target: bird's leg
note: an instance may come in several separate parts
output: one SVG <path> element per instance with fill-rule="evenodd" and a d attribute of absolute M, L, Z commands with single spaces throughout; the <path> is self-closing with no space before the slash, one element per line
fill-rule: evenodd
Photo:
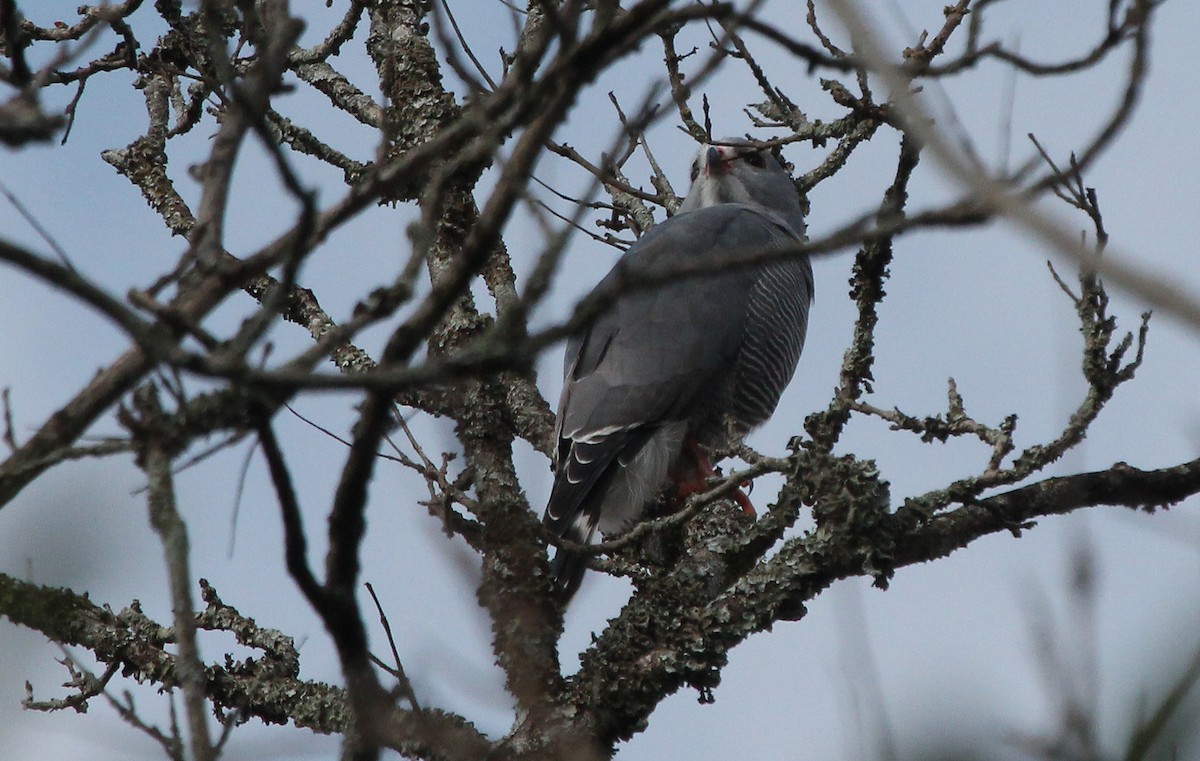
<path fill-rule="evenodd" d="M 709 479 L 718 476 L 708 456 L 692 436 L 688 435 L 684 438 L 682 462 L 690 461 L 694 467 L 690 475 L 673 470 L 670 475 L 676 486 L 676 498 L 681 502 L 691 495 L 706 491 Z M 732 496 L 746 514 L 752 517 L 756 516 L 756 512 L 748 496 L 739 489 L 735 489 Z"/>

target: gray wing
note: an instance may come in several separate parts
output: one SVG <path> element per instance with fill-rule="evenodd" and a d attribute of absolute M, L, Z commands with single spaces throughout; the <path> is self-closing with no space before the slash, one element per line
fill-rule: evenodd
<path fill-rule="evenodd" d="M 595 528 L 603 498 L 617 468 L 632 462 L 663 425 L 689 418 L 710 392 L 728 380 L 742 347 L 761 267 L 742 267 L 704 276 L 675 278 L 660 285 L 626 292 L 585 331 L 568 342 L 557 428 L 557 473 L 544 520 L 554 533 L 585 542 Z M 725 204 L 678 215 L 654 228 L 628 250 L 611 273 L 596 287 L 600 293 L 616 293 L 621 283 L 645 274 L 735 260 L 737 255 L 795 243 L 797 237 L 771 215 L 747 205 Z M 566 552 L 556 555 L 555 570 L 561 581 Z"/>
<path fill-rule="evenodd" d="M 714 378 L 730 371 L 741 347 L 751 298 L 762 267 L 742 267 L 704 276 L 680 278 L 624 294 L 585 331 L 568 342 L 564 371 L 564 388 L 559 410 L 558 437 L 570 441 L 587 441 L 617 430 L 686 417 L 701 391 L 710 387 Z M 795 243 L 796 238 L 768 215 L 748 206 L 728 204 L 677 216 L 655 227 L 627 252 L 595 290 L 612 294 L 625 282 L 648 274 L 677 271 L 684 267 L 704 267 L 737 259 L 737 255 Z"/>

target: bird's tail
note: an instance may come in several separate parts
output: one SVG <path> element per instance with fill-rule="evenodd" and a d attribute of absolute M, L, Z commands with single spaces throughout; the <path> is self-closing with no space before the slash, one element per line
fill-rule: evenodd
<path fill-rule="evenodd" d="M 556 598 L 564 605 L 568 603 L 580 586 L 587 567 L 586 558 L 579 553 L 558 548 L 551 564 Z"/>
<path fill-rule="evenodd" d="M 622 433 L 590 443 L 572 442 L 568 455 L 559 467 L 543 519 L 544 525 L 554 535 L 579 544 L 588 544 L 596 531 L 603 500 L 614 474 L 613 463 L 629 438 Z M 587 567 L 587 557 L 579 552 L 557 547 L 551 565 L 556 596 L 565 605 L 578 589 Z"/>
<path fill-rule="evenodd" d="M 551 569 L 556 596 L 563 605 L 567 604 L 578 589 L 587 568 L 587 557 L 582 553 L 562 548 L 556 548 L 554 557 L 551 562 Z M 581 544 L 588 544 L 595 529 L 594 524 L 590 525 L 586 514 L 579 513 L 574 520 L 565 524 L 551 527 L 564 539 Z"/>

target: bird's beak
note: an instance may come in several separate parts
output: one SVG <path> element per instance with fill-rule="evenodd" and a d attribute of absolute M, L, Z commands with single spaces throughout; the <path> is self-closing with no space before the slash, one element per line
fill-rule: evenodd
<path fill-rule="evenodd" d="M 723 173 L 729 170 L 731 161 L 733 154 L 732 149 L 721 146 L 709 146 L 705 153 L 704 170 L 705 176 L 709 176 L 713 173 Z"/>

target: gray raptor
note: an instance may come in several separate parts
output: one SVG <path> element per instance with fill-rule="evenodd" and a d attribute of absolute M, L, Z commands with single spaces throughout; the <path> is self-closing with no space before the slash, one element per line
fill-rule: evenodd
<path fill-rule="evenodd" d="M 616 294 L 619 283 L 698 266 L 704 276 L 678 275 L 650 287 L 624 289 L 609 308 L 567 344 L 556 430 L 556 472 L 543 522 L 554 535 L 582 543 L 590 542 L 597 528 L 607 534 L 628 527 L 672 481 L 681 495 L 700 490 L 713 471 L 708 454 L 731 445 L 770 417 L 795 370 L 803 346 L 814 286 L 808 256 L 794 256 L 767 264 L 731 266 L 741 258 L 772 248 L 794 246 L 806 238 L 799 196 L 787 172 L 772 153 L 743 140 L 726 140 L 702 147 L 693 164 L 691 189 L 676 215 L 651 229 L 627 250 L 596 291 Z M 560 598 L 568 600 L 580 584 L 587 562 L 580 554 L 559 548 L 551 565 Z"/>

